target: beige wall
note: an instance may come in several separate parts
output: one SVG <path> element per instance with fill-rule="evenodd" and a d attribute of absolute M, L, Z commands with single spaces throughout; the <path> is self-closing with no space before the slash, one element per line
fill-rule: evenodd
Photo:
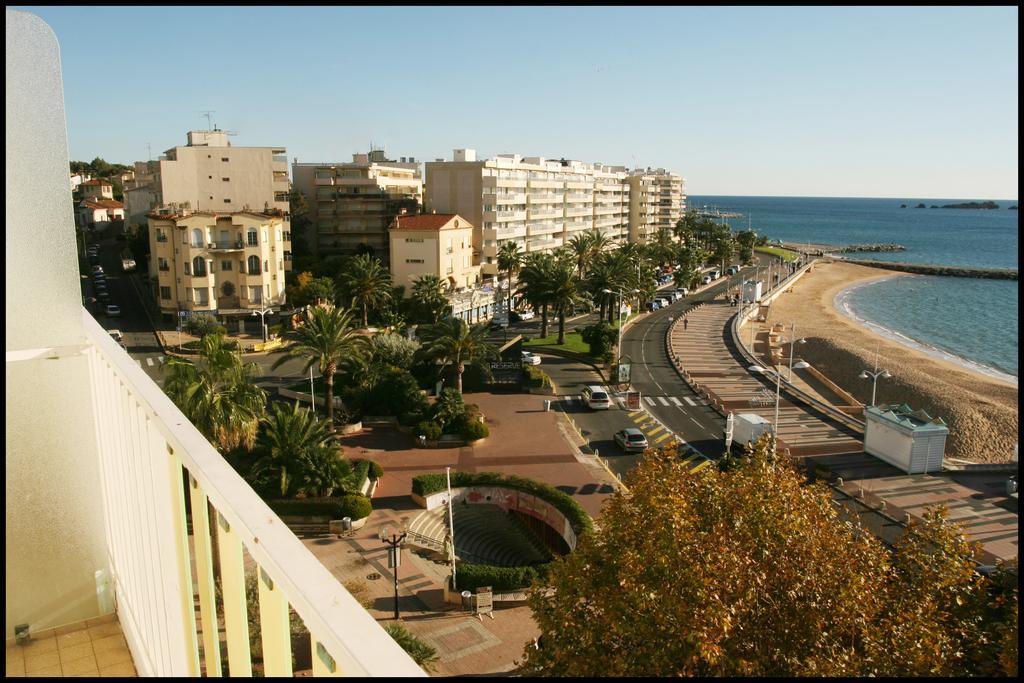
<path fill-rule="evenodd" d="M 410 296 L 413 281 L 421 275 L 432 274 L 447 282 L 453 277 L 457 288 L 471 288 L 475 285 L 480 268 L 473 263 L 473 227 L 447 228 L 439 230 L 390 229 L 390 268 L 394 285 L 405 285 L 406 296 Z M 465 224 L 464 219 L 460 219 L 460 225 Z"/>
<path fill-rule="evenodd" d="M 286 253 L 291 251 L 291 242 L 286 240 L 288 225 L 281 218 L 246 214 L 225 214 L 213 215 L 201 213 L 175 219 L 149 218 L 150 243 L 152 256 L 151 271 L 157 278 L 156 294 L 162 313 L 172 314 L 179 310 L 206 311 L 232 309 L 254 309 L 284 303 Z M 198 256 L 206 262 L 206 276 L 194 276 L 194 260 Z M 250 256 L 257 256 L 260 264 L 260 274 L 246 273 Z M 206 289 L 208 304 L 195 303 L 195 294 L 188 289 Z M 249 229 L 256 229 L 257 245 L 251 246 L 248 242 Z M 194 231 L 201 230 L 202 246 L 193 246 Z M 259 302 L 251 296 L 250 287 L 260 287 Z M 227 281 L 235 288 L 231 294 L 225 294 L 223 288 Z M 170 299 L 162 297 L 162 287 L 170 287 Z M 160 259 L 165 259 L 167 270 L 160 270 Z M 230 262 L 230 270 L 223 267 L 223 262 Z M 160 233 L 167 237 L 166 241 L 158 240 Z M 185 263 L 189 264 L 189 275 L 185 271 Z"/>
<path fill-rule="evenodd" d="M 261 211 L 268 207 L 288 211 L 289 205 L 286 197 L 289 187 L 286 161 L 274 161 L 275 151 L 284 154 L 284 149 L 252 147 L 221 147 L 197 146 L 193 147 L 178 147 L 168 151 L 169 159 L 160 159 L 160 171 L 162 201 L 167 204 L 188 202 L 193 210 L 214 211 Z M 279 177 L 275 181 L 275 170 Z"/>

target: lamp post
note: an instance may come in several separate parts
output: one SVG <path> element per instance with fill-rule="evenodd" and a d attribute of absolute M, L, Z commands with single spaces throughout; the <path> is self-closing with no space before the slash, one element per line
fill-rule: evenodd
<path fill-rule="evenodd" d="M 263 336 L 263 342 L 265 343 L 267 340 L 267 327 L 265 323 L 265 315 L 274 312 L 272 308 L 267 308 L 269 309 L 256 310 L 251 313 L 252 316 L 260 315 L 261 319 L 261 324 Z"/>
<path fill-rule="evenodd" d="M 781 373 L 778 369 L 774 370 L 776 377 L 776 392 L 774 416 L 773 427 L 777 436 L 778 428 L 780 397 Z M 763 374 L 771 371 L 763 367 L 755 364 L 747 368 L 752 372 Z M 810 365 L 804 361 L 800 361 L 793 366 L 793 368 L 800 369 L 810 368 Z"/>
<path fill-rule="evenodd" d="M 618 293 L 618 313 L 617 318 L 619 323 L 618 328 L 617 356 L 621 357 L 621 342 L 623 322 L 621 318 L 622 311 L 621 310 L 622 306 L 623 292 L 621 289 L 616 291 L 606 288 L 601 291 L 607 294 Z M 634 289 L 629 293 L 634 294 L 640 293 L 640 289 Z"/>
<path fill-rule="evenodd" d="M 388 555 L 388 564 L 389 568 L 393 569 L 394 585 L 394 620 L 400 619 L 398 601 L 398 570 L 401 560 L 401 550 L 402 544 L 407 535 L 407 530 L 403 527 L 399 527 L 398 531 L 393 532 L 388 525 L 385 524 L 379 528 L 379 537 L 381 541 L 389 546 Z"/>
<path fill-rule="evenodd" d="M 878 371 L 878 349 L 876 346 L 876 350 L 874 366 L 874 371 L 863 370 L 859 376 L 862 379 L 866 379 L 870 376 L 873 380 L 871 404 L 873 406 L 875 405 L 875 401 L 877 381 L 878 377 L 885 378 L 889 378 L 893 376 L 885 369 Z"/>
<path fill-rule="evenodd" d="M 806 338 L 795 338 L 795 321 L 790 325 L 791 331 L 790 338 L 787 340 L 790 344 L 789 374 L 788 381 L 792 384 L 793 371 L 793 367 L 794 348 L 796 343 L 806 344 Z"/>

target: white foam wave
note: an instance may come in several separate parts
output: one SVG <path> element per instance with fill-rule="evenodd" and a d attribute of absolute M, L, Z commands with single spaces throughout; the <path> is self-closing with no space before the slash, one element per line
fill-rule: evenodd
<path fill-rule="evenodd" d="M 913 338 L 875 322 L 861 317 L 854 311 L 850 303 L 853 293 L 860 288 L 876 284 L 899 277 L 914 277 L 909 275 L 892 275 L 869 281 L 857 283 L 839 291 L 833 299 L 833 307 L 848 318 L 876 334 L 926 354 L 931 357 L 954 363 L 974 372 L 1016 385 L 1018 384 L 1018 377 L 993 368 L 989 366 L 957 355 L 932 345 Z"/>

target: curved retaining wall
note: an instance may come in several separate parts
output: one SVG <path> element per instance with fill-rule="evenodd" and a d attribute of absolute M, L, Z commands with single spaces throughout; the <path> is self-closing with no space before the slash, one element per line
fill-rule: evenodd
<path fill-rule="evenodd" d="M 452 504 L 479 504 L 496 505 L 506 512 L 512 510 L 539 519 L 556 531 L 563 539 L 571 550 L 575 549 L 577 541 L 576 535 L 568 519 L 552 504 L 531 494 L 515 489 L 497 486 L 482 486 L 452 487 Z M 441 491 L 424 497 L 412 494 L 413 500 L 428 511 L 447 504 L 448 491 Z"/>
<path fill-rule="evenodd" d="M 1018 269 L 990 268 L 979 268 L 883 261 L 866 259 L 852 259 L 836 255 L 836 259 L 846 262 L 871 267 L 925 275 L 960 277 L 988 279 L 999 279 L 1018 280 Z"/>

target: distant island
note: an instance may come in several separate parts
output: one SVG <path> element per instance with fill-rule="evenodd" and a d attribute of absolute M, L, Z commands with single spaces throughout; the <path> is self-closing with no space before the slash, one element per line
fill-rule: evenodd
<path fill-rule="evenodd" d="M 926 205 L 924 203 L 920 203 L 913 208 L 916 208 L 921 209 L 926 208 Z"/>
<path fill-rule="evenodd" d="M 1018 206 L 1016 205 L 1012 205 L 1014 206 L 1008 207 L 1008 210 L 1018 210 Z"/>
<path fill-rule="evenodd" d="M 956 209 L 998 209 L 999 205 L 992 201 L 987 201 L 985 202 L 970 202 L 944 205 L 939 208 Z"/>

